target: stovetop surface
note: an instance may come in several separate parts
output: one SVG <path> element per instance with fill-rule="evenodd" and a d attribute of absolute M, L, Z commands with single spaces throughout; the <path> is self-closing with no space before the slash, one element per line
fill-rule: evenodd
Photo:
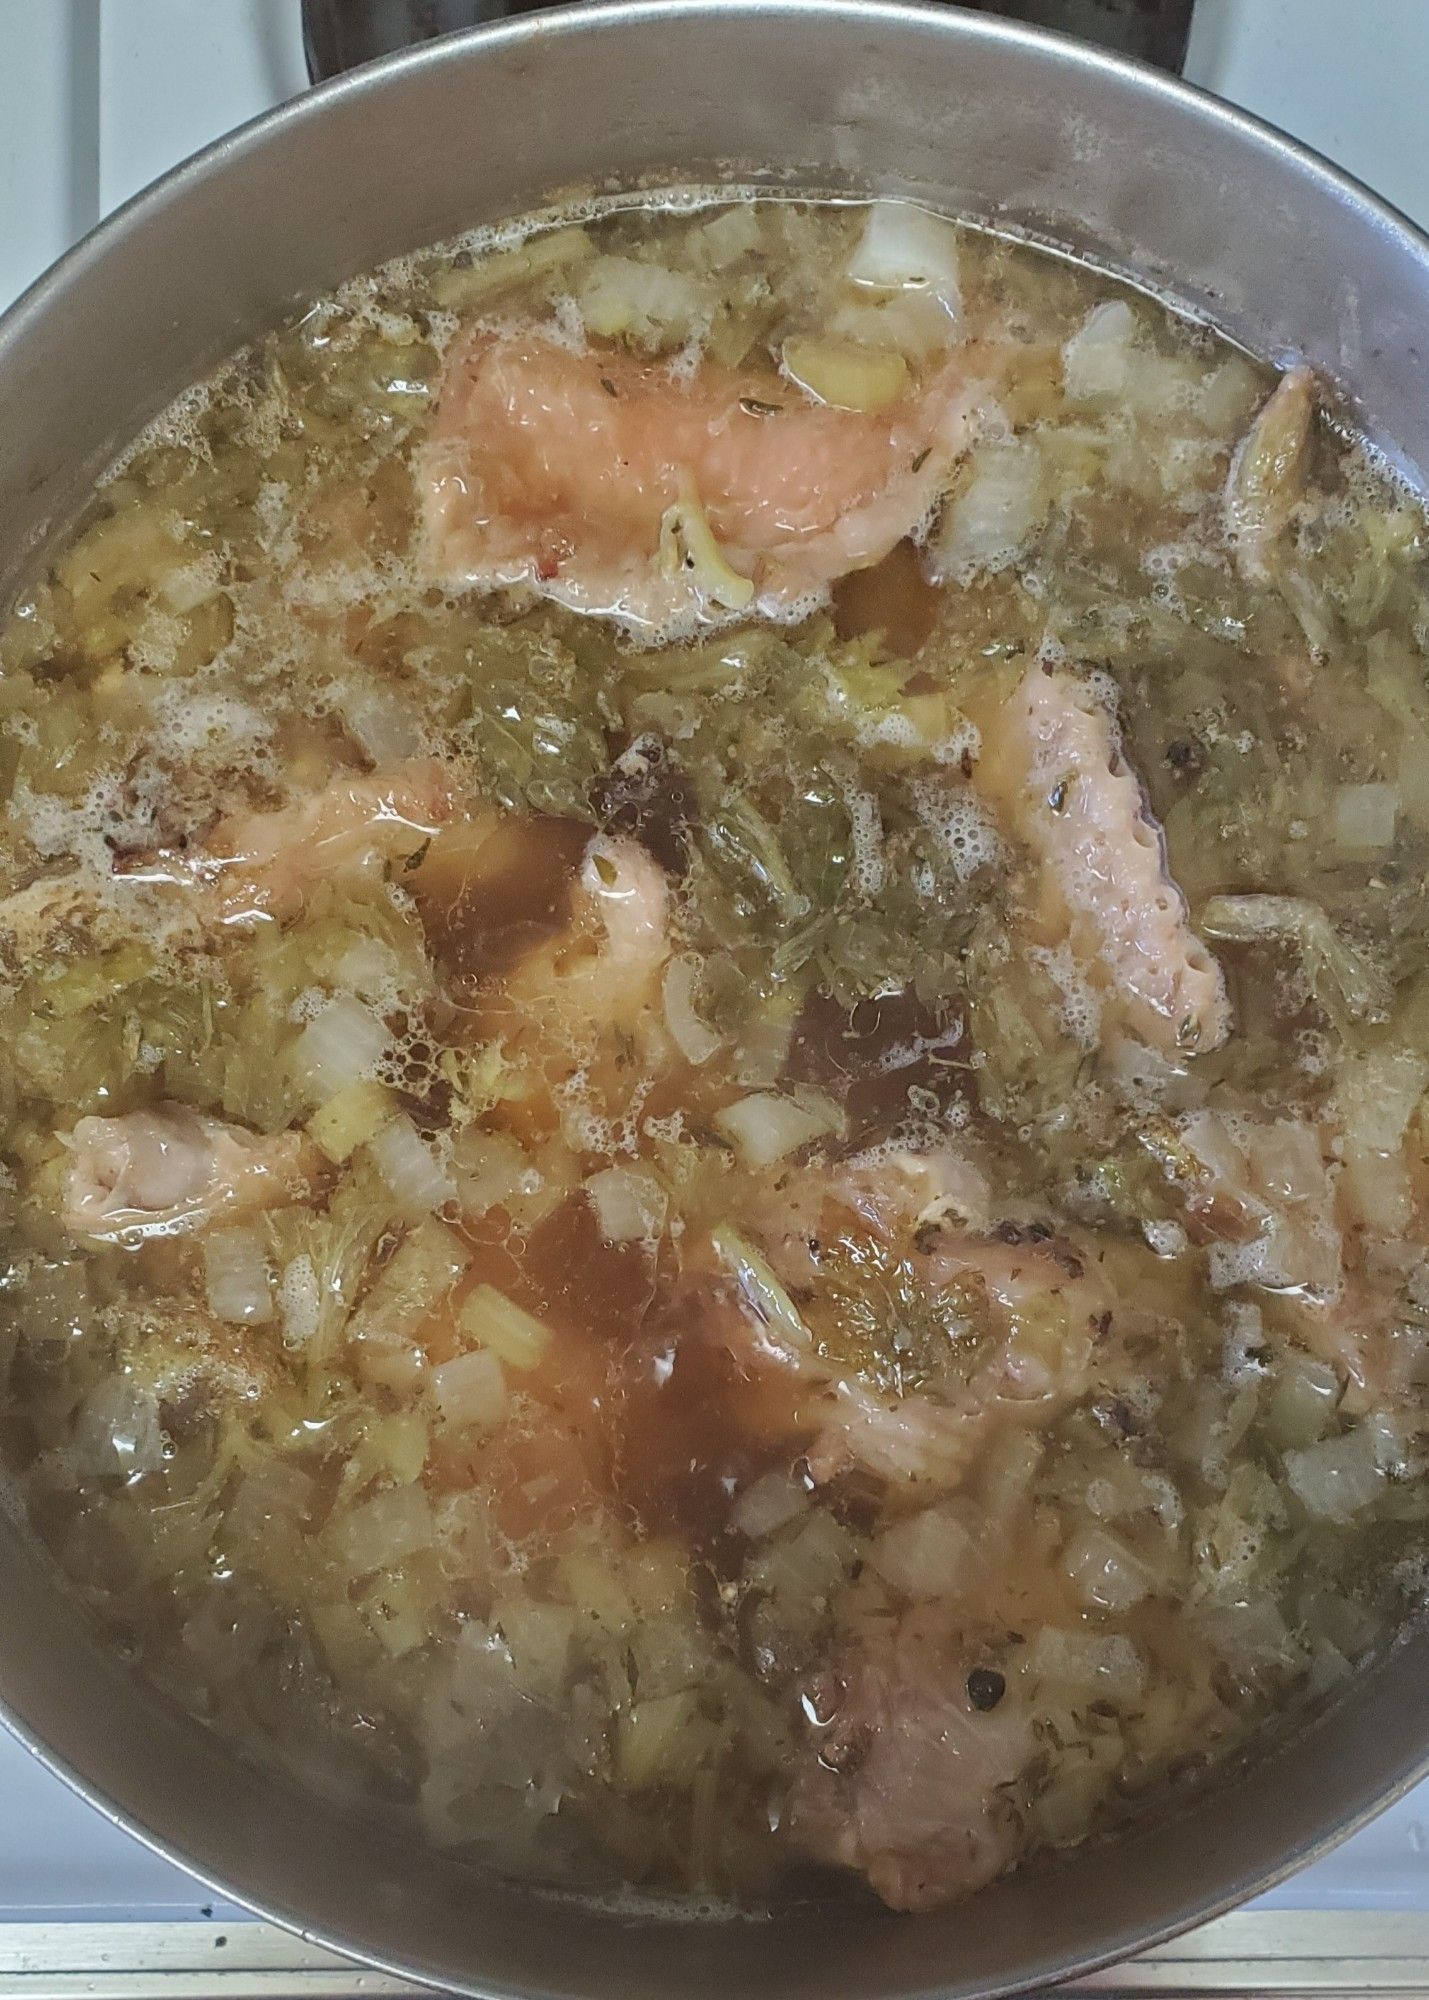
<path fill-rule="evenodd" d="M 196 147 L 307 85 L 296 0 L 0 0 L 0 307 L 98 218 Z M 1185 73 L 1281 124 L 1354 170 L 1420 220 L 1429 221 L 1429 148 L 1422 117 L 1422 79 L 1429 74 L 1429 5 L 1423 0 L 1380 0 L 1370 9 L 1339 0 L 1198 0 Z M 115 1956 L 87 1927 L 127 1921 L 133 1937 L 151 1937 L 145 1926 L 187 1920 L 206 1946 L 209 1926 L 244 1922 L 238 1913 L 104 1820 L 0 1731 L 0 1993 L 131 1992 L 136 1971 L 92 1976 Z M 1429 1859 L 1429 1788 L 1426 1784 L 1339 1850 L 1261 1901 L 1255 1916 L 1226 1920 L 1267 1954 L 1252 1985 L 1267 1991 L 1288 1979 L 1286 1953 L 1312 1935 L 1334 1941 L 1307 1912 L 1381 1912 L 1384 1925 L 1358 1927 L 1361 1939 L 1383 1936 L 1385 1951 L 1429 1951 Z M 76 1971 L 39 1980 L 38 1938 L 56 1924 L 89 1941 L 72 1955 Z M 1397 1991 L 1429 1989 L 1420 1960 L 1392 1958 Z M 298 1973 L 283 1972 L 272 1991 L 299 1991 Z M 1275 1958 L 1283 1978 L 1264 1970 Z"/>

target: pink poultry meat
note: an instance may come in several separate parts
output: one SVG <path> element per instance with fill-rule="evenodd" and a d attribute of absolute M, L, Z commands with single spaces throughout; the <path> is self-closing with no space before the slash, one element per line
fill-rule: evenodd
<path fill-rule="evenodd" d="M 1230 1029 L 1229 1008 L 1221 968 L 1191 928 L 1184 898 L 1167 871 L 1163 836 L 1145 806 L 1141 786 L 1122 754 L 1113 720 L 1084 683 L 1071 673 L 1040 663 L 1030 670 L 1000 709 L 987 719 L 974 782 L 1030 856 L 1037 874 L 1035 921 L 1043 945 L 1069 944 L 1095 994 L 1131 1035 L 1166 1054 L 1202 1052 L 1219 1046 Z"/>
<path fill-rule="evenodd" d="M 988 1712 L 974 1707 L 967 1690 L 968 1661 L 923 1626 L 915 1612 L 889 1635 L 871 1639 L 810 1680 L 802 1700 L 812 1752 L 793 1788 L 791 1830 L 804 1850 L 819 1860 L 856 1871 L 896 1910 L 931 1910 L 978 1890 L 1012 1865 L 1023 1850 L 1021 1827 L 1007 1792 L 1030 1762 L 1036 1748 L 1030 1711 L 1010 1695 Z"/>
<path fill-rule="evenodd" d="M 870 414 L 826 406 L 772 371 L 738 371 L 707 361 L 687 380 L 663 366 L 611 350 L 576 353 L 536 334 L 505 335 L 477 329 L 452 354 L 422 469 L 426 565 L 448 586 L 487 588 L 522 583 L 573 609 L 605 613 L 634 628 L 665 628 L 721 608 L 698 559 L 670 540 L 671 511 L 697 501 L 729 572 L 723 607 L 785 617 L 821 597 L 838 577 L 878 561 L 932 511 L 969 436 L 972 403 L 956 364 L 949 364 L 889 409 Z"/>
<path fill-rule="evenodd" d="M 82 1117 L 64 1142 L 72 1155 L 64 1201 L 64 1221 L 76 1234 L 94 1239 L 131 1242 L 198 1229 L 238 1213 L 301 1198 L 310 1191 L 309 1150 L 301 1135 L 290 1132 L 270 1137 L 258 1135 L 174 1102 L 113 1117 Z"/>

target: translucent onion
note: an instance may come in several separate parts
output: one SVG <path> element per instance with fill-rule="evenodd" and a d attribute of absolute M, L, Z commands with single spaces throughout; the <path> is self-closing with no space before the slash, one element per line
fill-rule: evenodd
<path fill-rule="evenodd" d="M 492 1353 L 509 1366 L 521 1369 L 533 1368 L 540 1362 L 551 1340 L 550 1330 L 537 1318 L 489 1284 L 479 1284 L 464 1299 L 457 1322 L 464 1335 Z"/>
<path fill-rule="evenodd" d="M 758 1318 L 778 1336 L 802 1352 L 812 1346 L 812 1336 L 789 1295 L 762 1254 L 732 1227 L 723 1224 L 711 1233 L 711 1242 L 717 1256 L 735 1279 L 745 1299 L 753 1308 Z"/>
<path fill-rule="evenodd" d="M 719 608 L 733 611 L 744 610 L 752 604 L 756 589 L 751 579 L 737 572 L 726 558 L 713 533 L 698 497 L 691 492 L 667 509 L 662 517 L 659 540 L 659 564 L 662 575 L 670 577 L 687 576 L 701 596 Z"/>
<path fill-rule="evenodd" d="M 267 1322 L 273 1314 L 272 1289 L 265 1243 L 256 1228 L 239 1227 L 212 1231 L 203 1240 L 206 1297 L 211 1311 L 222 1321 L 238 1324 L 259 1324 Z"/>
<path fill-rule="evenodd" d="M 1048 513 L 1041 455 L 1033 441 L 1015 438 L 988 442 L 973 452 L 968 480 L 947 507 L 929 550 L 935 580 L 964 580 L 979 572 L 998 573 L 1020 557 Z"/>
<path fill-rule="evenodd" d="M 294 1061 L 298 1072 L 310 1085 L 319 1103 L 352 1084 L 372 1077 L 392 1042 L 385 1024 L 354 996 L 342 995 L 330 1001 L 301 1031 L 294 1046 Z"/>
<path fill-rule="evenodd" d="M 441 1299 L 447 1295 L 470 1263 L 472 1252 L 462 1240 L 434 1218 L 428 1218 L 403 1241 L 379 1274 L 351 1321 L 352 1337 L 358 1340 L 393 1346 L 410 1342 Z"/>
<path fill-rule="evenodd" d="M 766 1168 L 806 1144 L 843 1130 L 843 1114 L 833 1100 L 808 1090 L 797 1097 L 759 1091 L 717 1112 L 713 1121 L 718 1130 L 732 1142 L 743 1161 L 754 1168 Z"/>
<path fill-rule="evenodd" d="M 383 1492 L 351 1509 L 336 1525 L 336 1534 L 348 1563 L 359 1573 L 397 1567 L 406 1557 L 433 1546 L 436 1538 L 431 1508 L 423 1487 L 417 1484 L 405 1484 Z"/>
<path fill-rule="evenodd" d="M 368 1143 L 368 1151 L 383 1180 L 404 1214 L 415 1219 L 455 1201 L 458 1192 L 454 1181 L 406 1116 L 398 1113 Z"/>
<path fill-rule="evenodd" d="M 751 1540 L 762 1540 L 786 1525 L 808 1508 L 809 1494 L 784 1471 L 771 1470 L 753 1481 L 740 1493 L 730 1513 L 730 1527 Z"/>
<path fill-rule="evenodd" d="M 125 1374 L 107 1377 L 91 1390 L 81 1406 L 73 1434 L 73 1457 L 79 1472 L 93 1476 L 142 1474 L 159 1470 L 164 1462 L 164 1436 L 160 1422 L 157 1396 Z"/>
<path fill-rule="evenodd" d="M 1283 1461 L 1289 1485 L 1308 1513 L 1319 1519 L 1344 1522 L 1382 1498 L 1386 1478 L 1379 1462 L 1379 1450 L 1374 1432 L 1367 1427 L 1285 1453 Z"/>
<path fill-rule="evenodd" d="M 831 407 L 856 412 L 873 413 L 893 406 L 908 392 L 909 372 L 905 357 L 894 349 L 873 347 L 851 342 L 795 336 L 785 342 L 780 356 L 784 374 L 817 401 Z"/>
<path fill-rule="evenodd" d="M 1381 855 L 1393 846 L 1399 805 L 1399 789 L 1390 783 L 1374 782 L 1342 785 L 1336 791 L 1331 816 L 1331 836 L 1340 854 L 1348 858 L 1365 858 Z"/>
<path fill-rule="evenodd" d="M 855 285 L 894 291 L 909 288 L 934 290 L 954 311 L 960 306 L 960 264 L 958 231 L 953 224 L 913 204 L 884 199 L 871 205 L 859 243 L 848 266 L 848 276 Z"/>
<path fill-rule="evenodd" d="M 694 998 L 702 968 L 698 960 L 688 955 L 672 957 L 666 968 L 662 988 L 665 1019 L 672 1038 L 685 1059 L 695 1066 L 702 1065 L 722 1047 L 722 1038 L 701 1019 L 695 1009 Z"/>
<path fill-rule="evenodd" d="M 1099 304 L 1063 348 L 1063 368 L 1065 392 L 1072 401 L 1092 401 L 1114 397 L 1125 387 L 1131 370 L 1133 345 L 1138 328 L 1137 316 L 1125 300 L 1116 300 Z"/>
<path fill-rule="evenodd" d="M 911 1598 L 932 1600 L 950 1595 L 964 1582 L 975 1554 L 974 1539 L 964 1520 L 950 1507 L 933 1507 L 892 1525 L 876 1538 L 868 1560 L 881 1577 Z"/>
<path fill-rule="evenodd" d="M 1077 1592 L 1088 1606 L 1115 1613 L 1128 1609 L 1147 1595 L 1152 1584 L 1145 1564 L 1121 1540 L 1103 1528 L 1089 1525 L 1075 1536 L 1064 1557 L 1064 1567 Z"/>
<path fill-rule="evenodd" d="M 504 1372 L 496 1354 L 486 1349 L 476 1349 L 442 1364 L 434 1370 L 432 1378 L 438 1410 L 443 1421 L 450 1428 L 466 1431 L 491 1429 L 500 1423 L 506 1412 L 507 1396 Z"/>
<path fill-rule="evenodd" d="M 391 689 L 380 686 L 357 687 L 344 702 L 343 716 L 351 735 L 378 768 L 415 756 L 422 748 L 422 732 L 410 707 Z"/>
<path fill-rule="evenodd" d="M 1066 1629 L 1044 1627 L 1036 1636 L 1026 1655 L 1027 1668 L 1046 1686 L 1065 1688 L 1075 1696 L 1099 1696 L 1115 1701 L 1133 1701 L 1142 1694 L 1146 1680 L 1146 1667 L 1140 1651 L 1130 1639 L 1118 1634 L 1105 1635 Z"/>
<path fill-rule="evenodd" d="M 668 1208 L 667 1192 L 653 1175 L 632 1167 L 616 1166 L 589 1176 L 584 1185 L 604 1237 L 611 1244 L 654 1242 L 662 1235 Z"/>

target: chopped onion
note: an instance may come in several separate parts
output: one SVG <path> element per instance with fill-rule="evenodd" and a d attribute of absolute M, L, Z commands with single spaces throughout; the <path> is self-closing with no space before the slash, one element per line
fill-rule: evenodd
<path fill-rule="evenodd" d="M 405 1214 L 415 1219 L 456 1200 L 456 1184 L 406 1116 L 398 1113 L 368 1142 L 368 1151 L 384 1181 Z"/>
<path fill-rule="evenodd" d="M 80 1407 L 73 1435 L 73 1456 L 79 1472 L 93 1476 L 143 1474 L 159 1470 L 164 1462 L 164 1438 L 156 1395 L 125 1374 L 107 1377 L 91 1390 Z"/>
<path fill-rule="evenodd" d="M 395 1567 L 407 1557 L 434 1544 L 435 1527 L 428 1499 L 421 1484 L 407 1484 L 387 1490 L 351 1509 L 339 1524 L 338 1533 L 347 1561 L 362 1573 Z"/>
<path fill-rule="evenodd" d="M 789 379 L 820 403 L 852 412 L 873 413 L 895 405 L 908 391 L 909 373 L 905 356 L 893 349 L 872 347 L 852 342 L 794 336 L 784 342 L 781 358 L 782 369 Z"/>
<path fill-rule="evenodd" d="M 730 1525 L 737 1532 L 752 1540 L 762 1540 L 786 1525 L 807 1509 L 809 1502 L 808 1493 L 785 1472 L 772 1469 L 751 1482 L 739 1495 L 730 1513 Z"/>
<path fill-rule="evenodd" d="M 1319 1519 L 1343 1522 L 1380 1499 L 1386 1486 L 1374 1432 L 1368 1427 L 1285 1453 L 1283 1462 L 1290 1487 L 1308 1513 Z"/>
<path fill-rule="evenodd" d="M 363 936 L 353 941 L 336 966 L 335 979 L 340 988 L 368 1000 L 379 999 L 396 989 L 401 982 L 401 969 L 397 954 L 389 943 L 379 937 Z"/>
<path fill-rule="evenodd" d="M 432 1378 L 438 1409 L 444 1423 L 453 1429 L 486 1430 L 498 1425 L 506 1412 L 507 1397 L 504 1373 L 498 1355 L 486 1349 L 477 1349 L 460 1355 L 436 1368 Z"/>
<path fill-rule="evenodd" d="M 874 1569 L 892 1586 L 912 1598 L 932 1600 L 950 1595 L 965 1581 L 974 1552 L 974 1538 L 964 1520 L 950 1507 L 932 1507 L 888 1528 L 874 1540 L 869 1559 Z"/>
<path fill-rule="evenodd" d="M 702 968 L 700 962 L 689 954 L 671 958 L 665 970 L 662 989 L 666 1025 L 681 1054 L 694 1066 L 702 1065 L 720 1049 L 723 1040 L 699 1016 L 695 1010 L 694 997 Z"/>
<path fill-rule="evenodd" d="M 1349 858 L 1364 858 L 1381 854 L 1393 846 L 1399 802 L 1398 788 L 1387 782 L 1340 785 L 1335 795 L 1331 818 L 1331 831 L 1334 844 L 1341 854 Z"/>
<path fill-rule="evenodd" d="M 312 1088 L 318 1103 L 336 1094 L 351 1084 L 372 1077 L 390 1045 L 391 1037 L 384 1023 L 356 998 L 345 994 L 330 1001 L 301 1031 L 293 1048 L 296 1067 Z"/>
<path fill-rule="evenodd" d="M 393 1347 L 409 1344 L 438 1303 L 450 1292 L 472 1259 L 469 1247 L 441 1222 L 429 1217 L 410 1233 L 383 1268 L 350 1323 L 353 1339 Z"/>
<path fill-rule="evenodd" d="M 609 1243 L 655 1242 L 663 1232 L 668 1206 L 668 1197 L 665 1190 L 652 1174 L 631 1167 L 615 1166 L 590 1176 L 584 1184 L 604 1237 Z"/>
<path fill-rule="evenodd" d="M 666 510 L 661 521 L 659 540 L 659 567 L 664 577 L 686 576 L 703 598 L 724 610 L 747 610 L 756 593 L 752 580 L 734 570 L 717 543 L 698 497 L 691 492 Z"/>
<path fill-rule="evenodd" d="M 308 1123 L 308 1132 L 327 1157 L 337 1163 L 344 1162 L 359 1145 L 369 1143 L 394 1115 L 394 1104 L 389 1094 L 378 1082 L 357 1080 L 323 1102 Z"/>
<path fill-rule="evenodd" d="M 1115 1613 L 1129 1609 L 1148 1594 L 1151 1581 L 1144 1563 L 1120 1540 L 1102 1527 L 1088 1525 L 1075 1537 L 1064 1558 L 1064 1568 L 1083 1602 L 1098 1609 Z"/>
<path fill-rule="evenodd" d="M 463 1303 L 458 1319 L 462 1332 L 508 1365 L 520 1369 L 529 1369 L 538 1365 L 550 1343 L 551 1331 L 531 1314 L 488 1283 L 475 1287 Z"/>
<path fill-rule="evenodd" d="M 289 1347 L 302 1348 L 316 1337 L 322 1321 L 322 1291 L 313 1258 L 306 1252 L 293 1257 L 283 1271 L 278 1284 L 278 1303 L 283 1325 L 284 1338 Z"/>
<path fill-rule="evenodd" d="M 265 1244 L 255 1228 L 237 1227 L 210 1232 L 203 1240 L 206 1294 L 210 1309 L 219 1320 L 239 1324 L 262 1324 L 271 1318 L 273 1309 L 272 1290 Z"/>
<path fill-rule="evenodd" d="M 1020 557 L 1045 517 L 1047 509 L 1041 454 L 1031 439 L 1015 438 L 988 442 L 977 449 L 971 458 L 969 479 L 945 509 L 940 527 L 930 546 L 932 572 L 936 581 L 963 581 L 980 572 L 998 573 Z"/>
<path fill-rule="evenodd" d="M 489 1133 L 472 1126 L 458 1140 L 452 1156 L 452 1170 L 463 1212 L 478 1217 L 493 1207 L 507 1202 L 535 1172 L 520 1144 L 507 1134 Z"/>
<path fill-rule="evenodd" d="M 763 1323 L 798 1349 L 806 1350 L 813 1344 L 810 1332 L 786 1291 L 763 1256 L 731 1226 L 723 1225 L 712 1231 L 711 1242 L 717 1256 L 735 1278 L 745 1298 Z"/>
<path fill-rule="evenodd" d="M 1135 1643 L 1120 1634 L 1103 1635 L 1048 1626 L 1039 1631 L 1027 1654 L 1027 1667 L 1043 1684 L 1063 1687 L 1077 1695 L 1097 1695 L 1113 1700 L 1133 1701 L 1143 1693 L 1146 1677 L 1145 1663 Z"/>
<path fill-rule="evenodd" d="M 358 688 L 346 698 L 343 711 L 344 719 L 353 737 L 378 768 L 415 756 L 422 748 L 422 733 L 410 706 L 389 688 L 376 685 Z"/>
<path fill-rule="evenodd" d="M 629 337 L 648 345 L 667 335 L 687 338 L 709 314 L 710 298 L 707 283 L 653 262 L 616 255 L 600 255 L 588 266 L 576 296 L 587 331 L 603 339 Z"/>
<path fill-rule="evenodd" d="M 683 1740 L 698 1717 L 697 1695 L 693 1688 L 640 1701 L 622 1720 L 618 1745 L 618 1761 L 621 1784 L 630 1789 L 642 1789 L 660 1781 L 663 1776 L 682 1776 L 698 1759 L 678 1755 Z"/>
<path fill-rule="evenodd" d="M 718 1130 L 731 1141 L 745 1163 L 756 1168 L 769 1166 L 805 1144 L 842 1130 L 844 1116 L 830 1098 L 808 1090 L 795 1097 L 766 1092 L 755 1093 L 716 1113 L 713 1121 Z"/>
<path fill-rule="evenodd" d="M 871 205 L 861 238 L 848 267 L 848 277 L 857 285 L 887 290 L 932 289 L 955 311 L 960 308 L 960 269 L 959 236 L 955 225 L 909 202 L 883 199 Z"/>
<path fill-rule="evenodd" d="M 1065 392 L 1072 401 L 1090 401 L 1115 397 L 1125 386 L 1131 369 L 1132 349 L 1138 326 L 1137 316 L 1126 301 L 1118 300 L 1100 303 L 1063 348 L 1063 368 Z"/>

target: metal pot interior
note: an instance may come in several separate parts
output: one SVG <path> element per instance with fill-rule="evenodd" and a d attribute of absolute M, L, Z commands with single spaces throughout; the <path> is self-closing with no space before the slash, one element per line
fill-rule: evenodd
<path fill-rule="evenodd" d="M 903 194 L 1057 244 L 1138 279 L 1269 356 L 1302 355 L 1345 388 L 1365 425 L 1413 471 L 1429 467 L 1429 244 L 1366 194 L 1265 129 L 1149 71 L 954 9 L 847 0 L 635 0 L 525 19 L 421 50 L 318 91 L 214 147 L 104 226 L 0 323 L 0 589 L 29 571 L 115 451 L 187 384 L 290 307 L 397 252 L 580 193 L 731 178 L 760 185 Z M 0 1513 L 0 1698 L 20 1732 L 108 1813 L 265 1914 L 376 1962 L 467 1993 L 807 2000 L 998 1993 L 1041 1984 L 1122 1955 L 1261 1889 L 1411 1783 L 1429 1759 L 1422 1693 L 1429 1637 L 1410 1638 L 1330 1714 L 1123 1842 L 1013 1877 L 945 1915 L 895 1919 L 859 1898 L 728 1921 L 564 1902 L 484 1881 L 383 1826 L 236 1760 L 199 1726 L 135 1683 L 12 1519 Z"/>

